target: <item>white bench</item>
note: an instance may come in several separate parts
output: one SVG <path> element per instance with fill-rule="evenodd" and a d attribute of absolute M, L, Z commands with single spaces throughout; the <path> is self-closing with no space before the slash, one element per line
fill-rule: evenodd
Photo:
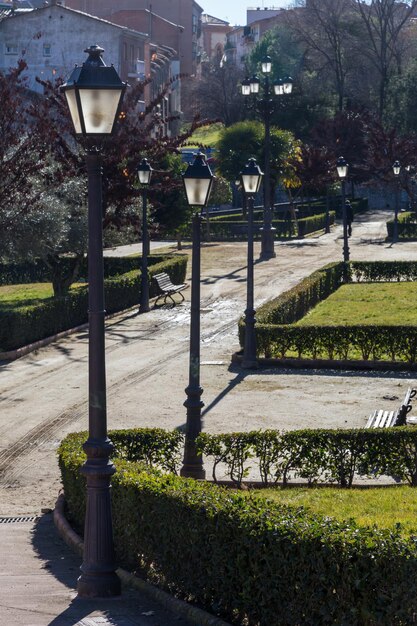
<path fill-rule="evenodd" d="M 155 302 L 154 306 L 156 306 L 159 299 L 164 297 L 164 305 L 168 297 L 175 306 L 176 303 L 172 296 L 174 294 L 179 293 L 182 298 L 181 303 L 185 298 L 181 292 L 189 286 L 186 284 L 173 284 L 168 274 L 164 273 L 160 273 L 153 276 L 153 277 L 161 293 L 157 298 Z"/>
<path fill-rule="evenodd" d="M 407 421 L 407 414 L 412 410 L 411 399 L 417 394 L 417 389 L 409 388 L 406 393 L 404 400 L 399 409 L 391 411 L 375 410 L 369 417 L 365 428 L 381 428 L 406 425 L 409 424 L 417 424 L 417 418 L 411 418 Z"/>

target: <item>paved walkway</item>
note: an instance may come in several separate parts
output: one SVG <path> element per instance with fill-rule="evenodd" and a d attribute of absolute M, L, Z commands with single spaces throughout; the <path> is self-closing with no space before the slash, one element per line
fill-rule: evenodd
<path fill-rule="evenodd" d="M 77 598 L 75 590 L 81 559 L 71 551 L 57 533 L 52 520 L 52 514 L 48 513 L 33 520 L 28 518 L 0 524 L 0 625 L 5 626 L 190 626 L 197 623 L 185 620 L 176 613 L 165 609 L 160 603 L 135 590 L 124 589 L 121 598 L 87 600 Z"/>
<path fill-rule="evenodd" d="M 74 590 L 80 562 L 57 536 L 49 514 L 41 514 L 41 507 L 53 507 L 60 487 L 55 448 L 66 432 L 87 429 L 87 332 L 80 332 L 12 363 L 0 362 L 0 516 L 35 514 L 38 518 L 29 522 L 0 523 L 0 626 L 91 626 L 112 624 L 116 626 L 170 626 L 187 624 L 135 592 L 125 593 L 122 600 L 91 602 L 76 600 Z M 350 427 L 363 425 L 370 411 L 381 405 L 391 408 L 409 385 L 409 375 L 389 372 L 369 373 L 270 370 L 244 372 L 230 365 L 230 354 L 238 348 L 237 321 L 245 307 L 246 271 L 246 245 L 237 244 L 205 244 L 202 250 L 202 375 L 205 429 L 211 433 L 252 428 Z M 186 303 L 173 309 L 163 307 L 144 315 L 126 313 L 108 323 L 106 329 L 109 428 L 141 426 L 178 427 L 185 421 L 184 399 L 188 373 L 189 312 L 189 289 Z M 330 234 L 305 240 L 277 244 L 277 258 L 255 266 L 255 293 L 256 305 L 294 285 L 304 276 L 328 262 L 342 258 L 341 228 L 339 224 Z M 385 213 L 362 216 L 353 224 L 353 236 L 349 241 L 352 259 L 417 259 L 417 243 L 385 244 Z"/>

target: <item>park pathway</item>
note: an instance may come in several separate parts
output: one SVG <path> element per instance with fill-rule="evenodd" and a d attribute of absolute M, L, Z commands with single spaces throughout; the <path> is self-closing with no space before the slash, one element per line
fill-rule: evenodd
<path fill-rule="evenodd" d="M 211 432 L 270 427 L 285 428 L 334 425 L 360 426 L 388 387 L 383 376 L 391 376 L 401 395 L 407 374 L 346 374 L 267 370 L 245 373 L 230 365 L 231 354 L 238 349 L 237 321 L 245 309 L 246 287 L 246 245 L 242 243 L 218 244 L 203 245 L 201 288 L 201 354 L 205 428 Z M 17 515 L 38 513 L 41 508 L 52 507 L 60 486 L 56 457 L 57 444 L 69 431 L 87 429 L 87 331 L 81 331 L 13 362 L 0 363 L 0 515 Z M 183 426 L 185 419 L 184 399 L 188 376 L 190 290 L 186 290 L 186 303 L 174 308 L 161 308 L 140 316 L 134 311 L 126 312 L 108 321 L 106 332 L 106 351 L 109 428 L 143 426 L 173 428 Z M 314 270 L 341 257 L 341 228 L 339 224 L 330 234 L 298 241 L 276 244 L 276 258 L 255 265 L 255 306 L 292 286 Z M 374 212 L 354 222 L 353 235 L 349 242 L 352 259 L 417 259 L 417 243 L 403 243 L 392 246 L 384 241 L 385 213 Z M 254 254 L 260 254 L 257 243 Z M 368 393 L 361 393 L 362 384 Z"/>
<path fill-rule="evenodd" d="M 0 362 L 0 517 L 13 516 L 11 523 L 0 523 L 0 622 L 12 626 L 160 626 L 185 625 L 184 621 L 134 592 L 126 592 L 122 599 L 95 603 L 76 600 L 74 588 L 80 562 L 54 533 L 50 512 L 61 489 L 55 451 L 59 442 L 69 431 L 87 429 L 87 331 L 76 333 L 13 362 Z M 410 375 L 384 372 L 375 375 L 366 373 L 271 370 L 244 372 L 230 364 L 231 354 L 238 349 L 237 321 L 244 311 L 246 292 L 246 245 L 242 243 L 220 244 L 204 244 L 202 251 L 201 380 L 203 388 L 205 430 L 216 432 L 261 428 L 340 427 L 362 426 L 368 414 L 387 397 L 403 396 Z M 161 308 L 140 316 L 133 310 L 108 320 L 106 328 L 106 350 L 109 428 L 141 426 L 178 427 L 185 423 L 184 390 L 187 384 L 190 306 L 188 289 L 185 303 L 174 308 Z M 291 287 L 318 267 L 342 257 L 341 228 L 339 224 L 330 234 L 276 245 L 276 258 L 255 265 L 255 306 Z M 355 221 L 350 246 L 352 259 L 417 259 L 417 243 L 390 245 L 385 242 L 385 214 L 374 212 Z M 254 253 L 260 255 L 258 243 Z"/>

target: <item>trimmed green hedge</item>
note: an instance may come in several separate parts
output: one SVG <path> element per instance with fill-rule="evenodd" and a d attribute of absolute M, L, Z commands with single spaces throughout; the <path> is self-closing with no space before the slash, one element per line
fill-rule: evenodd
<path fill-rule="evenodd" d="M 398 214 L 398 238 L 402 240 L 417 240 L 417 223 L 416 216 L 415 212 L 404 212 Z M 388 239 L 392 240 L 394 231 L 394 218 L 386 222 L 388 237 Z"/>
<path fill-rule="evenodd" d="M 417 325 L 399 326 L 366 325 L 344 326 L 294 326 L 293 324 L 305 316 L 309 310 L 332 293 L 344 282 L 344 263 L 332 263 L 310 275 L 293 288 L 261 306 L 256 313 L 257 322 L 255 327 L 258 356 L 284 358 L 289 355 L 303 358 L 381 360 L 402 361 L 412 365 L 417 362 Z M 366 281 L 388 281 L 415 280 L 417 276 L 417 262 L 349 262 L 347 276 L 349 280 Z M 245 327 L 242 318 L 239 323 L 239 336 L 243 348 Z"/>
<path fill-rule="evenodd" d="M 353 520 L 338 522 L 327 517 L 311 514 L 304 509 L 276 504 L 264 499 L 224 489 L 212 484 L 159 473 L 132 462 L 115 459 L 117 472 L 112 479 L 113 524 L 116 554 L 119 562 L 169 590 L 204 607 L 236 624 L 250 626 L 322 626 L 334 624 L 350 626 L 398 626 L 414 623 L 417 606 L 417 599 L 412 582 L 417 577 L 417 553 L 415 541 L 401 538 L 400 532 L 359 527 Z M 59 457 L 66 499 L 71 517 L 79 527 L 83 526 L 85 503 L 85 478 L 78 472 L 83 462 L 82 444 L 85 434 L 68 436 L 60 445 Z"/>
<path fill-rule="evenodd" d="M 72 291 L 67 295 L 62 297 L 49 299 L 33 305 L 24 307 L 2 314 L 2 323 L 0 327 L 0 351 L 9 351 L 82 324 L 88 321 L 88 287 L 84 286 Z M 126 273 L 109 278 L 104 280 L 106 312 L 111 313 L 121 311 L 138 304 L 140 297 L 140 270 L 133 270 Z M 163 271 L 168 273 L 174 283 L 183 283 L 185 279 L 187 256 L 174 256 L 149 266 L 149 274 L 150 278 L 155 274 Z M 158 292 L 157 286 L 151 280 L 150 287 L 150 297 L 156 296 Z M 119 269 L 129 265 L 123 260 L 116 265 Z M 138 260 L 134 259 L 137 265 Z"/>
<path fill-rule="evenodd" d="M 271 224 L 276 230 L 275 237 L 285 239 L 295 237 L 302 238 L 311 233 L 320 231 L 325 229 L 326 225 L 326 213 L 298 219 L 296 222 L 291 220 L 280 220 L 274 219 Z M 240 214 L 240 219 L 232 220 L 230 215 L 216 221 L 210 221 L 210 234 L 212 239 L 228 241 L 233 240 L 247 240 L 247 223 Z M 254 224 L 254 239 L 257 240 L 262 236 L 261 229 L 263 225 L 263 221 L 256 221 Z M 335 216 L 335 211 L 329 212 L 329 225 L 334 224 Z M 205 236 L 204 230 L 202 235 Z"/>
<path fill-rule="evenodd" d="M 213 465 L 212 474 L 213 480 L 217 482 L 217 469 L 220 464 L 227 477 L 239 486 L 251 470 L 259 475 L 260 480 L 265 486 L 281 482 L 285 485 L 295 479 L 300 478 L 307 481 L 309 485 L 320 483 L 335 483 L 342 487 L 352 487 L 355 478 L 362 477 L 373 478 L 381 476 L 392 476 L 413 486 L 417 486 L 417 430 L 412 427 L 397 427 L 388 429 L 309 429 L 284 432 L 273 430 L 220 434 L 201 433 L 197 440 L 198 449 Z"/>
<path fill-rule="evenodd" d="M 24 284 L 40 282 L 51 282 L 52 279 L 50 270 L 44 261 L 40 259 L 19 263 L 0 263 L 0 285 Z M 107 278 L 137 270 L 141 267 L 141 256 L 135 256 L 133 257 L 103 257 L 104 277 Z M 63 273 L 68 273 L 68 270 L 74 262 L 74 258 L 70 257 L 62 257 L 59 262 L 63 268 Z M 79 278 L 87 281 L 88 265 L 88 261 L 86 257 L 81 264 L 79 272 Z M 148 258 L 148 266 L 163 262 L 167 255 L 154 255 L 150 254 Z"/>

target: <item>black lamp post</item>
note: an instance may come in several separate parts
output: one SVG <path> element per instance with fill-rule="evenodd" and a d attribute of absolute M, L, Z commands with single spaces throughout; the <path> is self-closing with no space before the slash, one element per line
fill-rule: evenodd
<path fill-rule="evenodd" d="M 107 435 L 105 360 L 105 323 L 102 230 L 102 167 L 101 146 L 103 139 L 113 134 L 126 86 L 120 79 L 114 67 L 105 65 L 102 58 L 103 48 L 92 46 L 85 51 L 89 56 L 81 67 L 76 66 L 62 90 L 65 94 L 77 138 L 87 138 L 86 160 L 88 176 L 88 269 L 89 299 L 88 303 L 89 335 L 89 437 L 83 446 L 87 459 L 81 471 L 86 476 L 87 490 L 83 561 L 77 587 L 79 596 L 92 597 L 116 596 L 120 594 L 120 582 L 115 572 L 110 491 L 110 479 L 115 470 L 113 463 L 109 459 L 114 448 Z"/>
<path fill-rule="evenodd" d="M 262 97 L 257 98 L 260 90 L 260 81 L 258 77 L 254 76 L 250 79 L 245 79 L 242 83 L 242 95 L 246 96 L 255 95 L 254 105 L 261 115 L 264 123 L 265 136 L 264 145 L 265 154 L 264 171 L 264 213 L 261 244 L 261 252 L 260 259 L 266 260 L 276 256 L 274 249 L 274 237 L 275 229 L 272 225 L 273 212 L 272 207 L 270 177 L 270 122 L 275 103 L 271 97 L 271 93 L 269 76 L 272 70 L 271 58 L 267 55 L 261 63 L 262 73 L 264 76 Z M 291 94 L 293 81 L 289 76 L 285 78 L 277 80 L 273 86 L 275 96 L 281 96 Z"/>
<path fill-rule="evenodd" d="M 245 337 L 242 367 L 247 369 L 257 367 L 255 327 L 254 292 L 254 266 L 253 243 L 253 215 L 254 195 L 258 192 L 263 175 L 255 159 L 251 158 L 240 174 L 241 185 L 247 199 L 248 231 L 247 270 L 247 303 L 245 313 Z"/>
<path fill-rule="evenodd" d="M 147 189 L 150 183 L 153 169 L 145 157 L 141 162 L 137 169 L 139 182 L 142 187 L 142 206 L 143 210 L 142 215 L 142 256 L 141 279 L 141 295 L 140 300 L 139 313 L 147 312 L 150 310 L 149 303 L 149 290 L 148 267 L 149 239 L 148 235 L 147 214 Z"/>
<path fill-rule="evenodd" d="M 395 209 L 394 222 L 393 239 L 393 243 L 398 243 L 398 223 L 399 201 L 399 179 L 401 168 L 400 162 L 397 159 L 392 166 L 396 182 L 395 199 Z"/>
<path fill-rule="evenodd" d="M 348 164 L 343 157 L 339 157 L 336 164 L 337 169 L 337 173 L 341 181 L 342 193 L 342 205 L 343 227 L 343 259 L 346 264 L 349 260 L 348 231 L 347 219 L 346 200 L 346 194 L 345 185 L 348 172 Z"/>
<path fill-rule="evenodd" d="M 195 441 L 202 429 L 202 423 L 201 410 L 204 404 L 201 400 L 203 390 L 200 384 L 200 273 L 201 269 L 200 242 L 201 216 L 197 211 L 192 218 L 192 261 L 191 294 L 190 344 L 189 363 L 189 383 L 186 389 L 187 398 L 183 405 L 187 408 L 185 443 L 183 465 L 180 472 L 181 476 L 201 479 L 205 478 L 202 456 L 198 454 Z M 205 160 L 204 154 L 200 153 L 195 156 L 194 162 L 188 166 L 183 176 L 184 188 L 189 206 L 205 207 L 207 203 L 211 189 L 214 176 Z"/>

